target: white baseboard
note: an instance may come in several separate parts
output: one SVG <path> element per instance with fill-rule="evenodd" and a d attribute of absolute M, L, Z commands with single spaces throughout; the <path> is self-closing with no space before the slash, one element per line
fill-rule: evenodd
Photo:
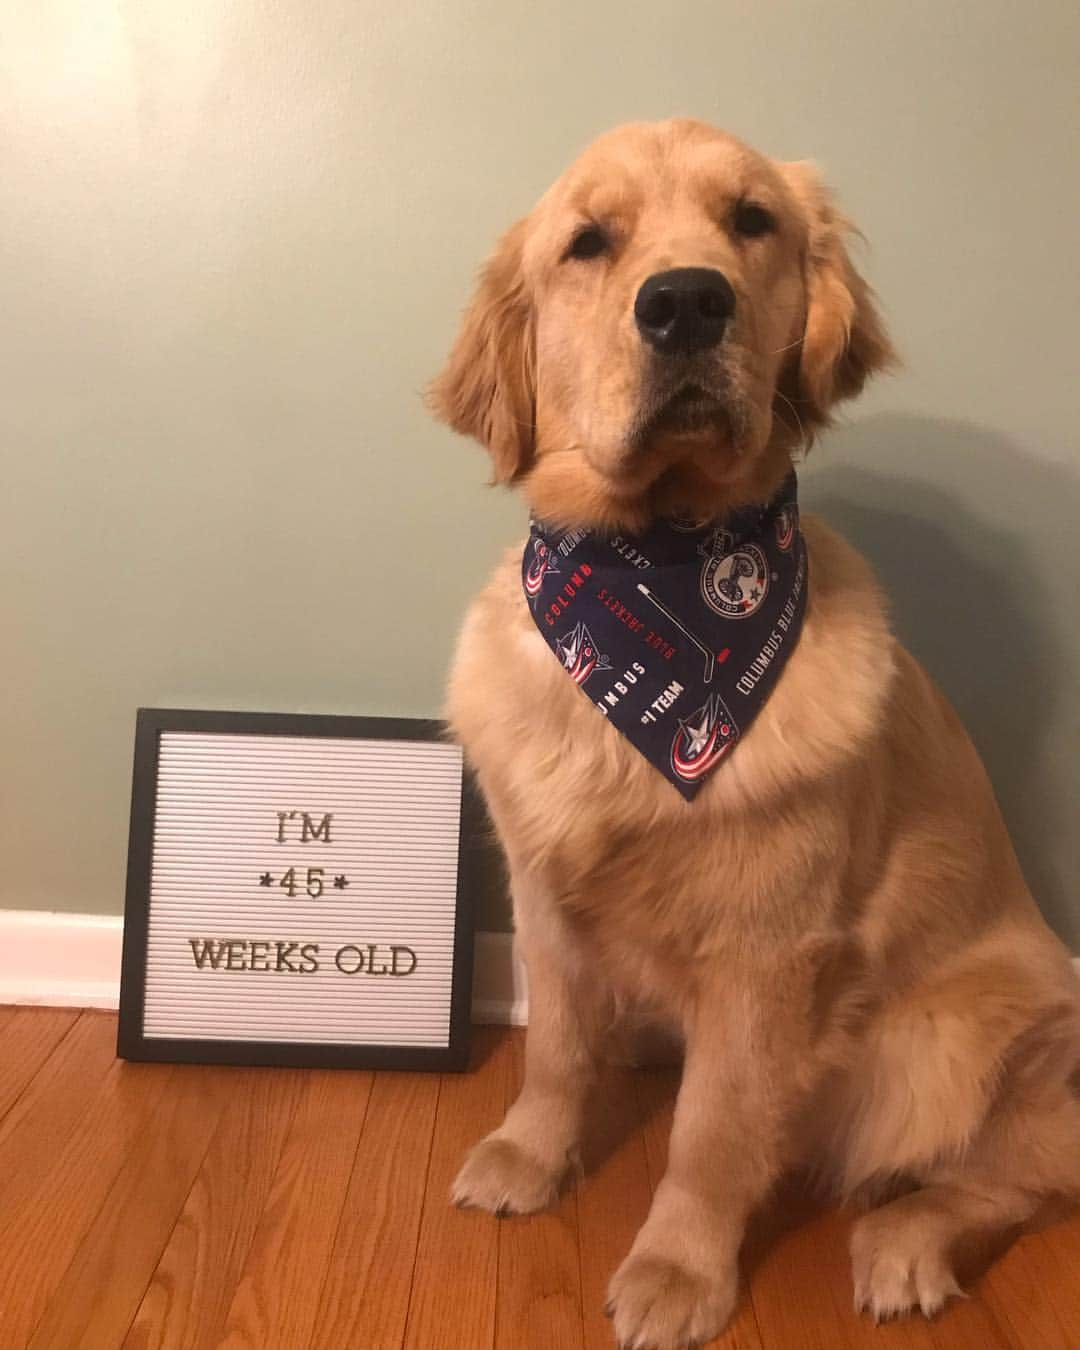
<path fill-rule="evenodd" d="M 118 1008 L 123 924 L 122 917 L 30 911 L 0 911 L 0 1005 L 20 1004 L 41 1006 L 114 1009 Z M 476 935 L 474 969 L 473 1022 L 522 1026 L 528 1020 L 524 970 L 515 952 L 512 933 L 481 932 Z"/>
<path fill-rule="evenodd" d="M 512 933 L 481 931 L 476 936 L 474 963 L 472 1018 L 474 1023 L 522 1026 L 528 1021 L 528 1001 L 525 968 L 516 949 Z"/>
<path fill-rule="evenodd" d="M 119 917 L 30 911 L 0 911 L 0 1004 L 25 1004 L 59 1007 L 114 1008 L 118 1007 L 123 919 Z"/>
<path fill-rule="evenodd" d="M 12 1004 L 111 1009 L 118 1008 L 122 938 L 122 918 L 114 916 L 0 910 L 0 1005 Z M 528 1022 L 528 1001 L 525 971 L 510 933 L 480 931 L 476 936 L 472 1011 L 474 1023 L 522 1026 Z M 1073 961 L 1080 976 L 1080 956 Z"/>

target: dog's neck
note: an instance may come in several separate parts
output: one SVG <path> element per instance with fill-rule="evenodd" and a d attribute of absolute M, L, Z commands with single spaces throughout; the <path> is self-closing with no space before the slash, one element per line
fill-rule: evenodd
<path fill-rule="evenodd" d="M 595 470 L 581 454 L 540 455 L 520 485 L 533 517 L 556 529 L 584 529 L 639 535 L 660 519 L 685 517 L 718 522 L 746 508 L 761 507 L 772 500 L 792 472 L 792 453 L 787 445 L 770 445 L 760 452 L 734 457 L 718 472 L 708 461 L 689 459 L 675 462 L 647 480 L 637 479 L 632 463 L 617 480 Z"/>

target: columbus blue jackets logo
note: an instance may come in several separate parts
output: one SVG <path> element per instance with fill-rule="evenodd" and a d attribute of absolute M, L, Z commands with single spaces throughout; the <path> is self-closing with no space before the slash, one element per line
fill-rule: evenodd
<path fill-rule="evenodd" d="M 769 571 L 765 556 L 758 546 L 749 542 L 733 545 L 732 536 L 726 531 L 717 529 L 707 549 L 702 549 L 706 556 L 701 575 L 701 594 L 707 604 L 717 613 L 728 618 L 744 618 L 754 613 L 764 600 L 769 585 Z"/>
<path fill-rule="evenodd" d="M 540 594 L 545 576 L 558 571 L 552 551 L 544 541 L 533 538 L 526 553 L 523 583 L 527 595 L 532 600 Z"/>
<path fill-rule="evenodd" d="M 798 520 L 798 514 L 797 507 L 793 504 L 787 504 L 781 508 L 777 515 L 775 525 L 778 546 L 785 552 L 789 551 L 795 536 Z"/>
<path fill-rule="evenodd" d="M 671 747 L 671 768 L 677 776 L 687 782 L 695 782 L 707 775 L 738 737 L 738 730 L 727 708 L 718 695 L 712 694 L 702 706 L 685 719 L 681 719 Z"/>
<path fill-rule="evenodd" d="M 556 639 L 556 651 L 565 668 L 576 684 L 583 685 L 595 670 L 605 671 L 611 669 L 607 656 L 600 655 L 585 623 L 578 622 L 570 632 Z"/>

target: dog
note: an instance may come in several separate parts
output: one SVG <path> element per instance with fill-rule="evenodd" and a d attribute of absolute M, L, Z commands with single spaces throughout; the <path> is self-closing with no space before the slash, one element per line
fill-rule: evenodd
<path fill-rule="evenodd" d="M 682 120 L 619 127 L 593 144 L 496 246 L 429 402 L 437 416 L 490 451 L 496 481 L 520 488 L 535 519 L 531 555 L 512 549 L 466 615 L 450 676 L 447 718 L 477 776 L 508 863 L 516 930 L 531 987 L 524 1087 L 500 1126 L 470 1152 L 452 1189 L 454 1202 L 502 1214 L 535 1212 L 551 1203 L 577 1157 L 587 1097 L 611 1032 L 627 1014 L 675 1030 L 686 1049 L 666 1171 L 633 1246 L 611 1280 L 609 1307 L 620 1346 L 668 1349 L 706 1341 L 725 1326 L 738 1300 L 738 1255 L 747 1220 L 786 1169 L 809 1168 L 841 1198 L 866 1202 L 851 1237 L 855 1306 L 879 1319 L 917 1310 L 930 1317 L 959 1291 L 952 1256 L 961 1240 L 998 1234 L 1032 1219 L 1050 1199 L 1080 1194 L 1080 981 L 1028 892 L 978 753 L 944 697 L 891 633 L 884 599 L 867 562 L 812 516 L 798 525 L 803 590 L 791 572 L 787 630 L 775 627 L 756 663 L 772 686 L 734 742 L 716 742 L 737 718 L 715 694 L 696 710 L 674 686 L 619 727 L 616 704 L 677 646 L 693 679 L 717 688 L 720 652 L 663 602 L 648 548 L 681 528 L 711 544 L 677 556 L 721 632 L 744 633 L 743 615 L 788 563 L 794 507 L 786 499 L 767 542 L 753 543 L 801 455 L 841 402 L 895 359 L 875 298 L 850 258 L 849 226 L 811 164 L 776 162 L 706 124 Z M 627 643 L 611 658 L 574 607 L 613 619 L 596 568 L 574 562 L 579 538 L 631 572 L 614 614 Z M 734 518 L 752 521 L 739 546 L 725 530 Z M 669 760 L 644 740 L 675 733 Z"/>

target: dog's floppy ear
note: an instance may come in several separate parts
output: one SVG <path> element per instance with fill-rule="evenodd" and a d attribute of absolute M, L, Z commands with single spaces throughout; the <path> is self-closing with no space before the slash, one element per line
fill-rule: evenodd
<path fill-rule="evenodd" d="M 458 432 L 475 437 L 492 453 L 495 482 L 511 482 L 526 470 L 533 456 L 535 431 L 535 357 L 532 305 L 521 262 L 527 222 L 521 219 L 503 237 L 482 271 L 477 291 L 467 311 L 447 363 L 429 390 L 428 401 L 433 412 Z"/>
<path fill-rule="evenodd" d="M 860 392 L 868 376 L 893 365 L 897 360 L 870 288 L 852 264 L 844 239 L 853 229 L 836 207 L 813 164 L 799 162 L 783 165 L 785 175 L 807 217 L 808 237 L 805 264 L 806 290 L 806 313 L 796 378 L 799 403 L 812 427 L 828 423 L 831 406 Z"/>

